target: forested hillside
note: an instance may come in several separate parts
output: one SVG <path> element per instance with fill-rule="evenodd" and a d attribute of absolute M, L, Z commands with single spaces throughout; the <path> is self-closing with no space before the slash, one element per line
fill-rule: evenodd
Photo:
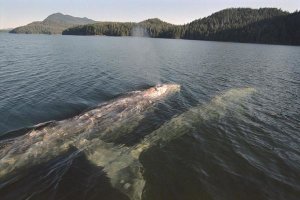
<path fill-rule="evenodd" d="M 296 12 L 291 14 L 274 8 L 266 8 L 254 10 L 255 9 L 245 9 L 240 8 L 236 9 L 227 9 L 214 14 L 206 18 L 194 21 L 187 25 L 181 38 L 188 39 L 204 40 L 223 41 L 247 42 L 256 43 L 285 44 L 300 44 L 300 13 Z"/>
<path fill-rule="evenodd" d="M 153 19 L 149 19 L 138 23 L 133 23 L 127 22 L 129 23 L 111 22 L 100 22 L 93 24 L 78 26 L 67 29 L 62 34 L 69 35 L 96 35 L 119 36 L 129 36 L 152 37 L 168 37 L 165 34 L 168 30 L 176 26 L 162 21 L 156 18 Z"/>
<path fill-rule="evenodd" d="M 225 41 L 258 43 L 281 44 L 287 44 L 300 45 L 300 12 L 289 13 L 275 8 L 263 8 L 259 9 L 241 8 L 230 8 L 215 13 L 207 17 L 193 21 L 184 25 L 174 25 L 163 21 L 157 18 L 149 19 L 138 23 L 128 22 L 98 22 L 85 18 L 77 18 L 59 13 L 51 15 L 42 22 L 34 22 L 26 26 L 17 28 L 11 31 L 13 33 L 39 33 L 54 34 L 75 35 L 96 35 L 119 36 L 134 36 L 160 38 L 172 38 L 198 40 Z"/>
<path fill-rule="evenodd" d="M 217 34 L 225 30 L 230 30 L 242 28 L 252 23 L 258 22 L 262 20 L 272 19 L 270 18 L 289 14 L 278 9 L 270 8 L 255 9 L 245 8 L 233 8 L 231 9 L 226 9 L 213 14 L 211 16 L 196 20 L 188 24 L 187 28 L 184 33 L 184 38 L 195 39 L 224 39 Z"/>
<path fill-rule="evenodd" d="M 27 25 L 16 28 L 10 31 L 10 33 L 16 33 L 37 34 L 62 34 L 62 31 L 70 27 L 77 25 L 81 25 L 86 24 L 95 23 L 95 21 L 85 18 L 74 17 L 69 15 L 64 15 L 60 13 L 56 13 L 49 16 L 44 20 L 41 22 L 34 22 Z"/>
<path fill-rule="evenodd" d="M 251 23 L 245 26 L 238 28 L 227 29 L 211 34 L 209 38 L 204 38 L 204 40 L 229 41 L 244 42 L 256 43 L 279 44 L 283 44 L 300 45 L 300 12 L 296 12 L 291 14 L 273 17 L 273 18 L 266 19 Z"/>
<path fill-rule="evenodd" d="M 263 8 L 259 9 L 241 8 L 232 8 L 223 10 L 201 19 L 196 20 L 188 24 L 182 25 L 173 25 L 162 21 L 156 18 L 143 21 L 139 23 L 127 23 L 105 22 L 74 27 L 65 30 L 62 34 L 69 35 L 98 35 L 121 36 L 145 36 L 157 38 L 176 38 L 198 40 L 227 41 L 260 43 L 283 44 L 300 44 L 299 34 L 300 28 L 300 14 L 297 12 L 291 14 L 275 8 Z"/>

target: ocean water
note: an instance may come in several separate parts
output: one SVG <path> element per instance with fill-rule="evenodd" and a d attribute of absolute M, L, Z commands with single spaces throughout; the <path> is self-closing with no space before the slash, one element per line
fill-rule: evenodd
<path fill-rule="evenodd" d="M 35 199 L 134 199 L 160 200 L 233 199 L 300 199 L 300 47 L 290 46 L 250 44 L 163 39 L 124 37 L 97 37 L 46 35 L 20 35 L 0 33 L 0 191 L 0 200 Z M 42 145 L 48 147 L 40 158 L 36 149 L 29 154 L 37 145 L 27 135 L 34 130 L 34 125 L 51 121 L 55 122 L 73 117 L 107 102 L 114 102 L 133 91 L 141 91 L 157 84 L 174 83 L 181 85 L 181 91 L 158 102 L 150 109 L 142 113 L 143 119 L 133 116 L 123 121 L 126 126 L 135 125 L 131 130 L 122 131 L 122 136 L 115 140 L 106 141 L 96 140 L 94 151 L 98 157 L 89 155 L 87 150 L 78 150 L 78 146 L 71 145 L 66 151 L 54 155 L 55 147 L 66 143 L 65 138 L 57 138 L 58 142 L 49 144 L 44 139 Z M 116 179 L 121 183 L 137 178 L 132 171 L 128 172 L 130 150 L 137 146 L 143 150 L 133 163 L 138 163 L 139 172 L 143 181 L 116 187 L 112 182 Z M 14 166 L 26 160 L 27 164 L 6 173 L 5 168 Z M 133 191 L 141 192 L 139 197 L 127 195 Z M 112 122 L 107 127 L 113 132 L 116 123 Z M 110 171 L 121 166 L 125 166 L 115 174 Z M 72 134 L 72 129 L 64 129 L 65 133 Z M 29 145 L 25 148 L 20 147 L 25 143 Z M 105 118 L 114 117 L 113 113 Z M 115 156 L 115 160 L 108 160 Z"/>

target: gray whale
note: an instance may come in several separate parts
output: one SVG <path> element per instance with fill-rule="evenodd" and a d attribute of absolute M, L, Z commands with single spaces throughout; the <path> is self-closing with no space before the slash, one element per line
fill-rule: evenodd
<path fill-rule="evenodd" d="M 112 141 L 123 134 L 129 133 L 138 123 L 143 117 L 145 113 L 150 110 L 156 102 L 163 99 L 179 90 L 179 86 L 174 84 L 158 86 L 144 91 L 138 91 L 89 111 L 73 118 L 53 123 L 40 129 L 32 131 L 23 136 L 19 137 L 0 151 L 0 179 L 24 167 L 28 167 L 42 163 L 63 153 L 68 150 L 70 146 L 74 147 L 85 154 L 88 160 L 96 166 L 101 166 L 109 178 L 112 186 L 133 200 L 141 200 L 145 182 L 142 171 L 143 167 L 139 160 L 141 154 L 153 146 L 165 146 L 170 141 L 189 133 L 198 123 L 205 123 L 212 119 L 218 119 L 224 117 L 229 109 L 232 110 L 232 106 L 241 113 L 243 109 L 241 100 L 255 92 L 255 88 L 243 88 L 231 89 L 216 96 L 208 103 L 194 107 L 187 111 L 173 118 L 145 137 L 138 144 L 129 147 L 124 145 L 116 144 Z"/>
<path fill-rule="evenodd" d="M 86 154 L 89 160 L 97 166 L 102 166 L 110 179 L 113 186 L 121 191 L 133 200 L 138 200 L 142 199 L 142 195 L 145 182 L 143 178 L 142 169 L 143 167 L 139 161 L 139 156 L 145 151 L 153 146 L 157 146 L 161 147 L 168 144 L 168 142 L 184 135 L 192 131 L 195 126 L 200 123 L 205 123 L 210 120 L 223 118 L 228 112 L 229 108 L 242 112 L 244 108 L 241 103 L 241 100 L 257 91 L 253 88 L 238 88 L 226 91 L 214 97 L 209 103 L 191 108 L 191 109 L 177 116 L 176 116 L 148 135 L 137 145 L 130 147 L 123 146 L 121 145 L 117 146 L 112 143 L 106 143 L 97 139 L 93 141 L 89 141 L 89 145 L 85 144 L 83 146 L 90 146 L 87 149 Z"/>
<path fill-rule="evenodd" d="M 84 113 L 69 119 L 36 125 L 37 128 L 35 128 L 24 135 L 12 139 L 1 141 L 0 144 L 1 148 L 0 153 L 0 179 L 20 169 L 43 163 L 67 151 L 72 146 L 78 147 L 79 152 L 87 148 L 81 144 L 96 138 L 107 141 L 113 141 L 124 134 L 129 132 L 136 126 L 140 120 L 144 118 L 146 112 L 150 110 L 158 102 L 166 98 L 170 95 L 180 90 L 180 86 L 176 84 L 163 84 L 141 91 L 135 91 L 128 94 L 115 100 L 110 101 Z"/>

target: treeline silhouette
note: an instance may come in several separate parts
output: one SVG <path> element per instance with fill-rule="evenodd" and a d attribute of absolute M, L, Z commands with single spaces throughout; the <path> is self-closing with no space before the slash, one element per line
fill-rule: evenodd
<path fill-rule="evenodd" d="M 153 19 L 149 19 L 138 23 L 124 22 L 126 23 L 116 22 L 100 22 L 93 24 L 83 25 L 77 26 L 64 30 L 62 34 L 69 35 L 96 35 L 119 36 L 137 36 L 144 37 L 142 36 L 157 37 L 168 37 L 164 35 L 176 25 L 174 25 L 161 21 L 160 19 L 155 18 Z"/>
<path fill-rule="evenodd" d="M 188 24 L 182 38 L 187 39 L 223 41 L 248 42 L 255 43 L 285 44 L 289 44 L 300 45 L 300 12 L 296 12 L 291 14 L 274 8 L 254 9 L 240 9 L 227 9 L 214 14 L 206 18 L 194 21 L 192 23 Z"/>
<path fill-rule="evenodd" d="M 287 44 L 300 45 L 300 12 L 289 13 L 275 8 L 263 8 L 259 9 L 241 8 L 230 8 L 215 13 L 210 16 L 196 20 L 188 24 L 182 25 L 173 25 L 162 21 L 156 18 L 143 21 L 139 23 L 100 22 L 99 23 L 77 26 L 63 30 L 63 35 L 96 35 L 119 36 L 146 36 L 156 38 L 174 38 L 198 40 L 225 41 L 258 43 L 281 44 Z"/>
<path fill-rule="evenodd" d="M 163 21 L 157 18 L 149 19 L 138 23 L 128 22 L 98 22 L 85 18 L 80 18 L 56 13 L 49 16 L 42 22 L 34 22 L 24 26 L 16 28 L 10 31 L 11 33 L 44 34 L 84 35 L 128 36 L 134 36 L 160 38 L 186 39 L 195 40 L 226 41 L 259 43 L 282 44 L 300 45 L 300 12 L 289 13 L 275 8 L 262 8 L 258 9 L 242 8 L 229 8 L 215 13 L 207 17 L 193 21 L 190 23 L 182 25 L 174 25 Z"/>

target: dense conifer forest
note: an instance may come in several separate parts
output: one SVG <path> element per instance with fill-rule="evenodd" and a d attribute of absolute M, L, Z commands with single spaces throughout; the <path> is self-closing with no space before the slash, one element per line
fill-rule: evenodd
<path fill-rule="evenodd" d="M 45 31 L 43 26 L 33 23 L 29 25 L 10 31 L 16 33 L 46 33 L 50 34 L 57 33 L 61 33 L 64 35 L 95 35 L 118 36 L 134 36 L 160 38 L 169 38 L 199 40 L 224 41 L 261 43 L 276 44 L 285 44 L 300 45 L 300 12 L 289 13 L 275 8 L 262 8 L 258 9 L 242 8 L 232 8 L 222 10 L 202 19 L 198 19 L 187 24 L 181 25 L 174 25 L 163 21 L 157 18 L 149 19 L 138 23 L 130 22 L 100 22 L 90 21 L 86 18 L 80 18 L 88 21 L 78 21 L 70 23 L 65 23 L 63 19 L 56 21 L 50 25 L 55 31 L 47 29 Z M 42 21 L 47 25 L 47 20 Z"/>
<path fill-rule="evenodd" d="M 280 10 L 271 8 L 257 9 L 243 9 L 227 9 L 216 13 L 206 18 L 196 20 L 187 25 L 185 30 L 181 38 L 190 39 L 202 40 L 225 41 L 247 42 L 256 43 L 286 44 L 300 44 L 300 12 L 296 12 L 291 14 Z"/>

